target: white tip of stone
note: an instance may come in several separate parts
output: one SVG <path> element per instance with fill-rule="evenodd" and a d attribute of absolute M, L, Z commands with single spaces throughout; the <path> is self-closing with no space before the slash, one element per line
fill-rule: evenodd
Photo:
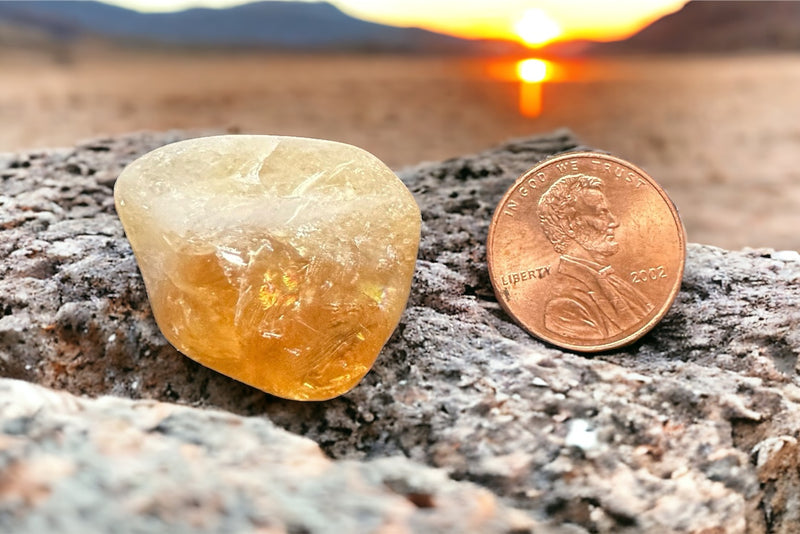
<path fill-rule="evenodd" d="M 585 450 L 591 450 L 597 448 L 599 444 L 597 437 L 596 430 L 593 429 L 588 421 L 581 419 L 574 419 L 569 422 L 569 429 L 565 441 L 566 446 L 573 446 Z"/>
<path fill-rule="evenodd" d="M 780 261 L 789 262 L 796 262 L 800 261 L 800 252 L 793 250 L 783 250 L 779 251 L 776 251 L 771 254 L 772 258 Z"/>

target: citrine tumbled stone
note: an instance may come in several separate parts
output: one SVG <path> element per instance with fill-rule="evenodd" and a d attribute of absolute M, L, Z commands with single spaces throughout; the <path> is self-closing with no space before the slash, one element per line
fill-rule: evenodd
<path fill-rule="evenodd" d="M 410 192 L 392 171 L 376 157 L 360 148 L 330 141 L 290 137 L 237 135 L 192 139 L 161 147 L 130 163 L 120 175 L 115 186 L 115 205 L 143 276 L 154 317 L 165 337 L 182 353 L 208 367 L 274 395 L 297 400 L 325 400 L 349 391 L 369 370 L 400 319 L 408 298 L 420 236 L 420 211 Z"/>

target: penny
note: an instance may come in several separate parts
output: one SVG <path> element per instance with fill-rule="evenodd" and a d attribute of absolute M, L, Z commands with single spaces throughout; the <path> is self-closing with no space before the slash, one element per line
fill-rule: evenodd
<path fill-rule="evenodd" d="M 489 229 L 487 256 L 490 276 L 498 301 L 507 313 L 532 335 L 560 347 L 581 352 L 597 352 L 624 346 L 642 337 L 664 317 L 679 291 L 685 263 L 685 232 L 676 209 L 666 194 L 650 176 L 629 162 L 600 153 L 576 152 L 546 160 L 521 176 L 505 194 L 496 209 Z"/>

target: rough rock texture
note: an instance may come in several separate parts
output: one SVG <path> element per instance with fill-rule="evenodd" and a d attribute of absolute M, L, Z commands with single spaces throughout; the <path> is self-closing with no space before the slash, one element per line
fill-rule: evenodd
<path fill-rule="evenodd" d="M 511 532 L 529 529 L 536 525 L 522 512 L 500 505 L 491 493 L 470 483 L 450 481 L 444 471 L 420 466 L 400 456 L 369 461 L 330 461 L 313 441 L 285 432 L 266 420 L 149 401 L 133 401 L 109 397 L 89 401 L 20 381 L 0 379 L 0 412 L 3 421 L 0 436 L 0 532 L 214 532 L 239 533 L 255 531 L 267 533 L 296 532 Z"/>
<path fill-rule="evenodd" d="M 505 315 L 494 300 L 487 276 L 484 241 L 494 205 L 516 176 L 546 155 L 577 146 L 568 132 L 512 142 L 485 153 L 405 170 L 401 174 L 422 207 L 422 239 L 411 299 L 399 327 L 365 380 L 346 396 L 324 403 L 301 404 L 269 397 L 197 365 L 168 346 L 155 327 L 132 255 L 113 212 L 111 186 L 118 171 L 133 157 L 178 136 L 138 136 L 98 142 L 68 151 L 4 157 L 0 164 L 0 373 L 75 393 L 158 399 L 264 417 L 285 429 L 315 440 L 331 457 L 375 464 L 374 459 L 403 455 L 415 462 L 443 468 L 452 479 L 478 483 L 535 521 L 579 532 L 791 533 L 800 529 L 800 392 L 797 363 L 800 346 L 800 257 L 796 252 L 733 251 L 690 245 L 682 292 L 663 322 L 634 346 L 592 357 L 562 352 L 530 338 Z M 143 479 L 159 471 L 159 464 L 143 464 Z M 19 403 L 4 390 L 0 394 L 6 407 Z M 235 440 L 230 424 L 219 431 Z M 78 454 L 67 447 L 60 458 Z"/>

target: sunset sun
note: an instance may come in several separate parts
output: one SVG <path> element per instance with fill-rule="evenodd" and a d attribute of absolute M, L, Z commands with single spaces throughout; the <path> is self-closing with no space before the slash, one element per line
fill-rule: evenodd
<path fill-rule="evenodd" d="M 546 80 L 548 75 L 547 62 L 539 59 L 529 59 L 518 62 L 517 66 L 517 74 L 521 81 L 529 83 L 538 83 Z"/>
<path fill-rule="evenodd" d="M 547 13 L 540 9 L 533 8 L 526 10 L 521 19 L 515 24 L 514 28 L 518 36 L 529 46 L 540 46 L 545 44 L 560 36 L 562 32 L 562 30 L 558 23 L 550 17 Z"/>

